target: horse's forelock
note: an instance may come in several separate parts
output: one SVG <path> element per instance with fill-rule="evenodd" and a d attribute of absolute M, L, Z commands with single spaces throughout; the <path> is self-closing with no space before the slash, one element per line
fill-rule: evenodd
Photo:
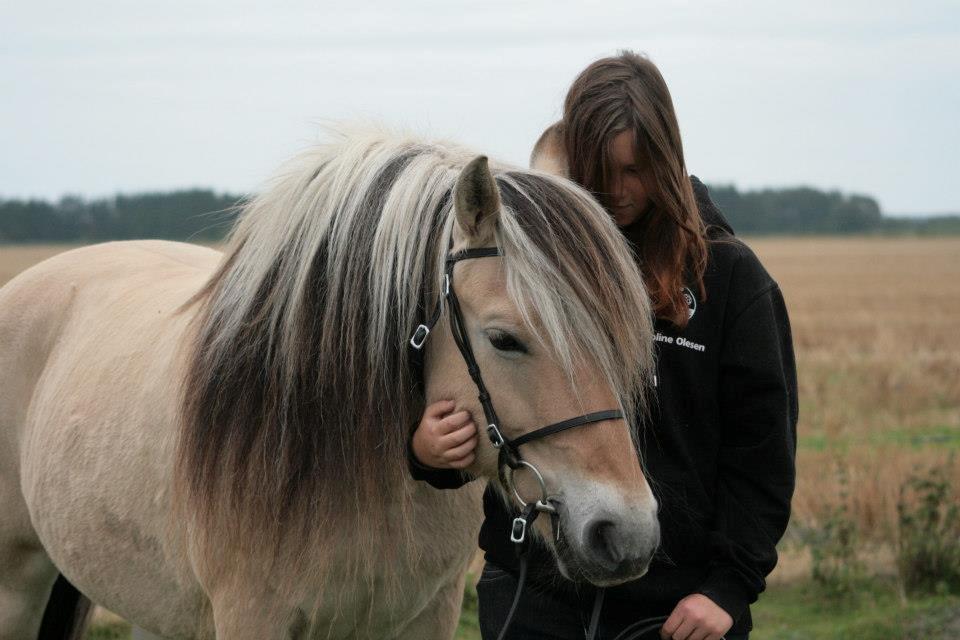
<path fill-rule="evenodd" d="M 590 195 L 568 180 L 534 172 L 505 172 L 498 177 L 506 215 L 501 216 L 500 241 L 504 246 L 509 290 L 530 327 L 555 355 L 567 371 L 573 371 L 586 362 L 600 370 L 631 416 L 643 411 L 646 398 L 643 386 L 650 379 L 652 368 L 652 326 L 649 305 L 637 267 L 622 235 L 605 212 Z"/>

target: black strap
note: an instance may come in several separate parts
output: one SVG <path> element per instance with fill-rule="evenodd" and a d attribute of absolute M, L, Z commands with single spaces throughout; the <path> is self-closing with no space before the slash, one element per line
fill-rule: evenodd
<path fill-rule="evenodd" d="M 414 339 L 420 341 L 425 340 L 430 331 L 432 330 L 439 320 L 442 313 L 442 301 L 444 298 L 444 292 L 441 292 L 432 314 L 425 325 L 420 326 L 414 336 Z"/>
<path fill-rule="evenodd" d="M 444 290 L 440 291 L 431 314 L 425 323 L 418 325 L 410 339 L 411 351 L 411 357 L 415 359 L 418 365 L 422 368 L 422 355 L 421 350 L 428 336 L 438 322 L 442 314 L 443 302 L 448 295 L 447 287 L 452 284 L 453 268 L 456 262 L 467 259 L 476 258 L 493 257 L 502 255 L 498 247 L 483 247 L 463 250 L 454 254 L 449 254 L 445 261 L 445 277 Z"/>
<path fill-rule="evenodd" d="M 527 552 L 530 542 L 529 531 L 539 514 L 535 504 L 531 503 L 525 509 L 522 516 L 514 520 L 516 524 L 519 520 L 523 520 L 524 531 L 520 542 L 515 542 L 515 549 L 520 561 L 520 572 L 517 586 L 511 607 L 498 636 L 498 640 L 504 640 L 517 609 L 526 581 L 528 570 L 528 557 Z"/>
<path fill-rule="evenodd" d="M 569 429 L 590 423 L 625 418 L 621 410 L 605 410 L 583 415 L 553 424 L 522 435 L 509 441 L 514 447 L 518 447 L 523 444 Z"/>
<path fill-rule="evenodd" d="M 499 422 L 488 391 L 485 385 L 471 345 L 453 282 L 452 271 L 455 261 L 448 261 L 449 288 L 447 297 L 450 308 L 449 317 L 452 336 L 466 364 L 468 372 L 478 391 L 478 399 L 484 412 L 488 424 L 498 424 Z"/>
<path fill-rule="evenodd" d="M 474 258 L 495 257 L 503 255 L 498 247 L 484 247 L 467 249 L 448 255 L 446 262 L 448 265 L 462 260 Z"/>
<path fill-rule="evenodd" d="M 586 633 L 586 640 L 595 640 L 599 625 L 600 615 L 605 593 L 605 588 L 599 588 L 595 597 L 589 628 Z"/>
<path fill-rule="evenodd" d="M 528 557 L 524 554 L 520 559 L 520 570 L 517 587 L 512 604 L 499 634 L 496 640 L 504 640 L 509 629 L 518 606 L 526 581 L 528 569 Z"/>

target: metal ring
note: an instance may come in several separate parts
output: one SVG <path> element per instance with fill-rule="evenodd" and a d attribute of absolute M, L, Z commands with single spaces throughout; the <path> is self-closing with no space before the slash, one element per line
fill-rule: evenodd
<path fill-rule="evenodd" d="M 537 500 L 536 505 L 537 510 L 550 513 L 556 513 L 555 508 L 549 504 L 549 499 L 544 479 L 542 475 L 536 467 L 527 461 L 519 460 L 519 465 L 523 466 L 531 470 L 539 484 L 541 492 L 541 497 Z M 521 497 L 513 480 L 513 468 L 507 467 L 505 477 L 516 499 L 522 508 L 527 507 L 528 503 Z"/>

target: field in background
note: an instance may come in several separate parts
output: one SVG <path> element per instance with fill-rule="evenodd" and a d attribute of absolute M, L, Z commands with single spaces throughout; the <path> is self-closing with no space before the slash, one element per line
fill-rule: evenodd
<path fill-rule="evenodd" d="M 0 245 L 0 286 L 28 267 L 56 254 L 80 245 Z"/>
<path fill-rule="evenodd" d="M 756 240 L 750 243 L 783 289 L 791 318 L 798 364 L 800 408 L 797 490 L 794 501 L 794 526 L 816 528 L 825 512 L 838 501 L 840 471 L 846 474 L 852 513 L 864 535 L 875 542 L 892 542 L 899 488 L 914 468 L 942 464 L 960 445 L 960 239 L 821 239 Z M 960 465 L 953 466 L 953 487 L 960 487 Z"/>
<path fill-rule="evenodd" d="M 809 564 L 798 544 L 805 531 L 816 530 L 839 499 L 845 481 L 851 512 L 867 541 L 875 544 L 869 555 L 878 572 L 893 572 L 891 547 L 895 540 L 896 504 L 900 486 L 915 468 L 944 464 L 960 445 L 960 238 L 913 239 L 909 238 L 768 238 L 747 240 L 783 289 L 792 322 L 798 365 L 800 396 L 798 479 L 793 518 L 784 549 L 784 557 L 771 582 L 780 583 L 809 575 Z M 0 284 L 31 264 L 66 248 L 51 246 L 0 246 Z M 952 467 L 953 487 L 960 488 L 960 461 Z"/>

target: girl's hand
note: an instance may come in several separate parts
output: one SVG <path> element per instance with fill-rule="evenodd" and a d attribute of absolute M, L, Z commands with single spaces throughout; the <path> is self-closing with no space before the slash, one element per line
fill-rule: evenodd
<path fill-rule="evenodd" d="M 456 404 L 452 401 L 444 400 L 429 405 L 426 409 L 420 423 L 414 433 L 412 441 L 413 453 L 418 462 L 429 467 L 440 468 L 463 469 L 471 464 L 475 457 L 474 451 L 477 445 L 477 430 L 468 411 L 453 412 Z"/>
<path fill-rule="evenodd" d="M 701 594 L 692 594 L 680 601 L 662 627 L 660 635 L 665 640 L 719 640 L 733 626 L 733 620 L 729 614 L 706 596 Z"/>

